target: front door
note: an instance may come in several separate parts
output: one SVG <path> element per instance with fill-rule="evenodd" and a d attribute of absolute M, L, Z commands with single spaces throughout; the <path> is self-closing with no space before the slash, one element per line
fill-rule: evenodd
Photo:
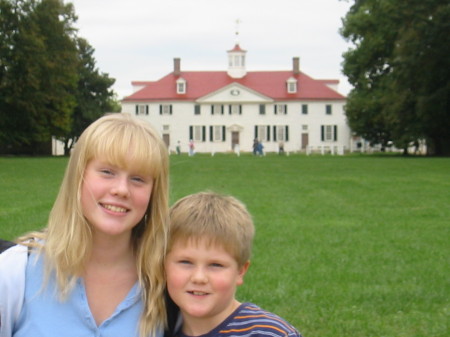
<path fill-rule="evenodd" d="M 163 134 L 163 140 L 167 147 L 168 149 L 170 146 L 170 134 Z"/>
<path fill-rule="evenodd" d="M 232 131 L 231 134 L 231 141 L 232 149 L 234 150 L 236 145 L 240 146 L 239 145 L 239 132 L 237 131 Z"/>
<path fill-rule="evenodd" d="M 301 136 L 301 149 L 304 150 L 306 149 L 309 144 L 309 137 L 308 133 L 302 133 Z"/>

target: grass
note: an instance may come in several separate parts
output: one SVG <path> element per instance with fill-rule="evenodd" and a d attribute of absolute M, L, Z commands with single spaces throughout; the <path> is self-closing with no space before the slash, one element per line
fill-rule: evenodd
<path fill-rule="evenodd" d="M 216 153 L 216 156 L 198 155 L 191 158 L 184 155 L 171 157 L 171 203 L 185 195 L 207 189 L 234 195 L 243 201 L 253 215 L 257 230 L 253 252 L 252 264 L 244 285 L 237 291 L 240 301 L 251 301 L 285 318 L 297 327 L 305 337 L 320 336 L 383 337 L 450 336 L 450 253 L 450 158 L 406 158 L 394 156 L 304 156 L 300 155 L 255 157 L 248 155 L 235 156 Z M 37 229 L 43 226 L 60 183 L 66 162 L 66 158 L 0 158 L 0 237 L 10 239 L 28 230 Z"/>

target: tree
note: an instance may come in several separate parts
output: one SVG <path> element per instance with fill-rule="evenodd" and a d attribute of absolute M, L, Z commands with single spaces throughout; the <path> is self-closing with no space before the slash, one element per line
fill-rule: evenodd
<path fill-rule="evenodd" d="M 96 68 L 96 62 L 94 58 L 94 48 L 83 38 L 77 38 L 78 68 L 78 81 L 75 93 L 76 103 L 71 122 L 71 130 L 59 138 L 64 142 L 64 150 L 66 155 L 68 155 L 72 147 L 86 127 L 106 112 L 115 112 L 120 111 L 120 106 L 117 106 L 114 93 L 110 88 L 114 84 L 115 80 L 109 77 L 108 74 L 102 73 Z"/>
<path fill-rule="evenodd" d="M 44 151 L 42 146 L 48 144 L 52 135 L 61 135 L 69 131 L 71 114 L 75 103 L 73 93 L 77 80 L 77 70 L 76 47 L 73 40 L 75 18 L 72 4 L 66 5 L 61 1 L 55 0 L 29 1 L 23 0 L 0 0 L 1 11 L 0 22 L 7 30 L 2 30 L 0 42 L 1 75 L 0 86 L 2 93 L 0 100 L 0 143 L 4 149 L 14 152 L 34 154 Z"/>
<path fill-rule="evenodd" d="M 450 28 L 449 23 L 450 3 L 440 0 L 412 0 L 405 2 L 390 0 L 356 0 L 343 21 L 342 36 L 354 44 L 354 48 L 349 50 L 344 54 L 343 71 L 354 88 L 349 95 L 346 110 L 350 126 L 355 132 L 374 143 L 380 143 L 384 145 L 391 140 L 399 147 L 406 149 L 411 143 L 420 139 L 425 139 L 429 150 L 435 154 L 450 154 L 450 117 L 448 100 L 450 96 L 450 66 L 449 62 Z"/>
<path fill-rule="evenodd" d="M 10 153 L 37 154 L 50 152 L 50 141 L 53 136 L 64 141 L 66 155 L 86 126 L 105 112 L 121 111 L 113 92 L 110 88 L 116 81 L 98 70 L 95 65 L 94 50 L 87 41 L 79 37 L 74 26 L 77 19 L 72 4 L 57 0 L 0 0 L 0 151 Z"/>

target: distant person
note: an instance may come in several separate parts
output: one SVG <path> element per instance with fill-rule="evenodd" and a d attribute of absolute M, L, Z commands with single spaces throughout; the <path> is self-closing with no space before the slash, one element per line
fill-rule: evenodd
<path fill-rule="evenodd" d="M 256 139 L 254 139 L 253 144 L 253 154 L 256 155 L 257 155 L 258 151 L 258 147 L 259 141 Z"/>
<path fill-rule="evenodd" d="M 181 153 L 181 145 L 180 141 L 178 141 L 176 147 L 176 151 L 177 155 L 180 155 Z"/>
<path fill-rule="evenodd" d="M 189 156 L 193 156 L 195 152 L 195 145 L 193 140 L 191 139 L 190 138 L 189 145 Z"/>
<path fill-rule="evenodd" d="M 168 155 L 166 146 L 158 134 L 144 121 L 125 114 L 111 114 L 99 118 L 86 129 L 77 142 L 68 163 L 61 186 L 44 231 L 30 233 L 18 240 L 19 244 L 0 253 L 0 337 L 70 337 L 91 336 L 114 337 L 162 337 L 166 321 L 165 280 L 163 265 L 168 228 Z"/>
<path fill-rule="evenodd" d="M 262 142 L 259 141 L 257 145 L 257 151 L 258 155 L 263 156 L 264 154 L 263 150 L 264 146 L 263 146 Z"/>
<path fill-rule="evenodd" d="M 283 155 L 285 153 L 284 148 L 284 142 L 279 142 L 279 155 Z"/>
<path fill-rule="evenodd" d="M 202 192 L 184 197 L 175 203 L 170 210 L 170 235 L 165 265 L 168 292 L 171 298 L 180 307 L 182 318 L 182 326 L 177 337 L 194 336 L 210 337 L 221 336 L 245 336 L 300 337 L 300 333 L 290 324 L 275 314 L 266 311 L 251 303 L 240 303 L 235 299 L 236 287 L 244 283 L 244 276 L 249 268 L 252 242 L 254 234 L 254 226 L 251 216 L 244 205 L 234 197 L 221 195 L 210 192 Z"/>

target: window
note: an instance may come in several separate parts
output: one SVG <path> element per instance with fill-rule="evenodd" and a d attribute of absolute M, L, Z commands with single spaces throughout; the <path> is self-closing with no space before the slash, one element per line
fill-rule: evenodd
<path fill-rule="evenodd" d="M 266 113 L 266 105 L 264 104 L 260 104 L 259 107 L 259 114 L 261 115 L 265 115 Z"/>
<path fill-rule="evenodd" d="M 321 140 L 324 141 L 328 142 L 333 141 L 337 141 L 337 125 L 322 125 L 321 128 Z"/>
<path fill-rule="evenodd" d="M 302 131 L 308 131 L 308 125 L 302 125 Z"/>
<path fill-rule="evenodd" d="M 286 83 L 287 85 L 287 92 L 290 93 L 296 93 L 297 91 L 297 80 L 294 78 L 292 77 L 288 79 Z"/>
<path fill-rule="evenodd" d="M 177 94 L 185 94 L 186 92 L 186 80 L 182 79 L 184 78 L 179 78 L 176 82 L 177 90 Z"/>
<path fill-rule="evenodd" d="M 273 140 L 276 141 L 288 141 L 288 126 L 286 125 L 282 125 L 278 126 L 274 126 L 273 129 Z"/>
<path fill-rule="evenodd" d="M 308 113 L 308 105 L 306 104 L 302 104 L 302 114 L 307 115 Z"/>
<path fill-rule="evenodd" d="M 190 126 L 189 129 L 189 139 L 191 139 L 195 141 L 196 142 L 204 142 L 206 139 L 206 126 L 201 126 L 195 125 L 197 126 Z"/>
<path fill-rule="evenodd" d="M 254 138 L 264 142 L 265 141 L 269 141 L 270 139 L 270 126 L 266 125 L 256 125 L 255 128 L 255 134 Z"/>
<path fill-rule="evenodd" d="M 161 104 L 160 107 L 160 115 L 171 115 L 172 113 L 172 105 L 170 104 Z"/>
<path fill-rule="evenodd" d="M 148 105 L 136 105 L 135 115 L 148 115 L 149 113 L 149 109 Z"/>
<path fill-rule="evenodd" d="M 229 105 L 229 114 L 242 114 L 242 109 L 241 105 L 237 104 L 231 104 L 233 105 Z"/>
<path fill-rule="evenodd" d="M 331 115 L 332 113 L 332 105 L 328 104 L 326 106 L 326 113 L 327 115 Z"/>
<path fill-rule="evenodd" d="M 219 104 L 213 104 L 215 105 L 211 105 L 211 115 L 223 115 L 224 113 L 223 109 L 223 105 Z"/>
<path fill-rule="evenodd" d="M 226 131 L 225 126 L 219 125 L 215 126 L 210 126 L 210 141 L 215 142 L 221 142 L 225 141 L 225 139 Z"/>
<path fill-rule="evenodd" d="M 274 114 L 278 114 L 285 115 L 287 114 L 287 105 L 285 104 L 276 104 L 274 107 Z"/>
<path fill-rule="evenodd" d="M 163 133 L 168 133 L 170 130 L 170 125 L 163 125 Z"/>
<path fill-rule="evenodd" d="M 196 104 L 194 107 L 194 114 L 196 115 L 200 115 L 201 113 L 201 109 L 199 104 Z"/>

